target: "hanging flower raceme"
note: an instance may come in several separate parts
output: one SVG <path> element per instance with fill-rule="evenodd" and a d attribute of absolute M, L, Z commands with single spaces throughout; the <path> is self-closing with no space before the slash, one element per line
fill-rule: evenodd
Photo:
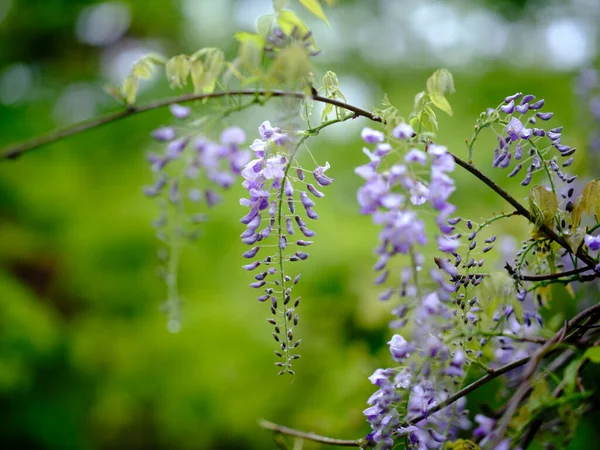
<path fill-rule="evenodd" d="M 159 251 L 159 258 L 161 262 L 161 274 L 169 286 L 169 298 L 165 306 L 169 316 L 169 329 L 175 330 L 179 328 L 179 303 L 176 287 L 180 239 L 185 238 L 192 240 L 198 237 L 200 232 L 200 224 L 206 220 L 206 208 L 210 209 L 220 202 L 221 196 L 219 191 L 229 188 L 240 174 L 242 169 L 249 160 L 251 152 L 240 149 L 246 139 L 245 133 L 240 127 L 231 127 L 222 131 L 219 142 L 214 142 L 203 136 L 194 136 L 179 133 L 174 126 L 162 126 L 152 132 L 151 136 L 163 146 L 162 151 L 148 154 L 148 158 L 155 180 L 153 184 L 142 188 L 146 196 L 157 199 L 161 212 L 160 217 L 153 223 L 157 229 L 157 236 L 167 246 Z M 190 108 L 179 105 L 172 105 L 170 109 L 176 119 L 183 120 L 189 116 Z"/>
<path fill-rule="evenodd" d="M 248 271 L 258 271 L 250 287 L 265 291 L 257 300 L 269 303 L 273 317 L 267 320 L 274 326 L 273 338 L 281 347 L 274 353 L 283 360 L 276 363 L 281 369 L 280 374 L 287 372 L 293 374 L 292 361 L 300 356 L 294 353 L 301 340 L 294 340 L 294 329 L 298 323 L 297 309 L 300 302 L 300 296 L 292 302 L 292 289 L 299 281 L 300 275 L 289 276 L 287 270 L 288 264 L 308 259 L 309 255 L 306 251 L 316 233 L 310 229 L 304 219 L 317 220 L 319 216 L 314 209 L 316 199 L 325 196 L 315 185 L 321 187 L 328 186 L 334 180 L 326 174 L 329 164 L 315 168 L 312 173 L 313 183 L 308 180 L 306 172 L 296 161 L 297 146 L 294 139 L 266 121 L 259 127 L 260 139 L 256 139 L 250 147 L 254 152 L 255 158 L 246 164 L 241 173 L 244 180 L 242 184 L 249 196 L 240 200 L 241 205 L 250 209 L 240 221 L 247 226 L 241 237 L 243 243 L 252 247 L 241 255 L 252 261 L 242 267 Z"/>
<path fill-rule="evenodd" d="M 445 399 L 454 385 L 454 379 L 464 377 L 467 358 L 463 350 L 445 339 L 446 332 L 455 325 L 449 305 L 457 287 L 452 277 L 458 275 L 458 270 L 445 258 L 439 269 L 431 269 L 429 281 L 433 289 L 426 289 L 427 279 L 422 270 L 424 258 L 418 249 L 427 243 L 426 225 L 419 215 L 422 209 L 434 210 L 439 233 L 435 239 L 438 249 L 443 255 L 454 254 L 460 245 L 459 234 L 451 235 L 460 219 L 448 219 L 456 207 L 448 200 L 455 189 L 454 182 L 449 175 L 455 168 L 454 159 L 445 147 L 430 143 L 420 150 L 412 139 L 416 135 L 410 126 L 402 123 L 391 132 L 405 150 L 403 159 L 395 163 L 386 161 L 386 170 L 382 161 L 396 155 L 383 133 L 366 128 L 361 135 L 366 144 L 375 145 L 373 150 L 363 149 L 370 161 L 354 170 L 366 181 L 357 194 L 361 213 L 371 215 L 375 224 L 381 226 L 380 243 L 375 252 L 380 256 L 374 268 L 379 272 L 375 284 L 388 283 L 391 260 L 401 254 L 409 256 L 410 264 L 400 270 L 401 278 L 397 286 L 388 289 L 379 296 L 383 300 L 389 300 L 396 292 L 404 302 L 393 310 L 395 317 L 390 326 L 396 330 L 415 324 L 407 338 L 396 333 L 389 342 L 391 356 L 400 366 L 396 368 L 378 369 L 369 380 L 379 388 L 368 401 L 369 406 L 364 413 L 373 430 L 368 437 L 378 449 L 388 449 L 394 445 L 394 437 L 406 436 L 412 448 L 441 448 L 444 442 L 456 436 L 459 429 L 469 427 L 463 401 L 454 408 L 448 408 L 429 414 L 429 409 Z M 408 427 L 399 426 L 416 415 L 427 417 Z M 408 405 L 406 412 L 402 407 L 403 403 Z"/>
<path fill-rule="evenodd" d="M 504 102 L 492 114 L 498 114 L 499 123 L 503 124 L 504 130 L 498 133 L 498 146 L 494 151 L 493 166 L 502 169 L 510 168 L 513 161 L 509 177 L 515 176 L 526 166 L 526 174 L 521 183 L 524 186 L 529 185 L 535 173 L 541 170 L 550 171 L 560 180 L 565 183 L 572 183 L 576 177 L 567 175 L 560 166 L 567 167 L 571 165 L 576 148 L 561 143 L 563 127 L 544 127 L 545 123 L 553 117 L 553 113 L 541 111 L 545 103 L 543 99 L 536 101 L 535 96 L 518 93 L 505 98 Z"/>

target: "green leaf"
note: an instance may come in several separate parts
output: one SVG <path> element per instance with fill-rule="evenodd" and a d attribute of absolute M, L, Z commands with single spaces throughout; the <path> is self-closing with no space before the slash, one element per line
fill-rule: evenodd
<path fill-rule="evenodd" d="M 339 82 L 335 72 L 329 71 L 325 73 L 323 80 L 323 88 L 325 92 L 325 96 L 328 98 L 340 100 L 346 103 L 346 99 L 339 86 Z M 330 104 L 326 104 L 322 112 L 321 120 L 325 121 L 329 114 L 333 111 L 334 107 Z M 346 115 L 346 111 L 342 108 L 335 107 L 336 114 L 336 118 L 341 119 Z"/>
<path fill-rule="evenodd" d="M 543 186 L 537 185 L 530 190 L 529 197 L 529 209 L 532 215 L 534 222 L 534 236 L 538 233 L 540 226 L 545 225 L 552 228 L 554 216 L 556 215 L 558 208 L 558 202 L 556 196 L 552 191 L 547 189 Z"/>
<path fill-rule="evenodd" d="M 596 364 L 600 363 L 600 346 L 596 346 L 588 348 L 584 354 L 584 358 L 585 358 L 589 359 L 592 363 Z"/>
<path fill-rule="evenodd" d="M 120 103 L 124 103 L 125 99 L 122 92 L 121 92 L 120 88 L 117 87 L 109 84 L 103 86 L 104 91 L 118 102 Z"/>
<path fill-rule="evenodd" d="M 307 9 L 314 15 L 325 22 L 329 27 L 330 25 L 324 12 L 318 0 L 299 0 L 302 5 Z"/>
<path fill-rule="evenodd" d="M 218 77 L 219 77 L 224 67 L 225 59 L 222 50 L 215 48 L 204 48 L 193 54 L 190 58 L 190 71 L 193 64 L 196 69 L 196 78 L 193 77 L 194 88 L 196 92 L 210 93 L 214 91 Z"/>
<path fill-rule="evenodd" d="M 305 35 L 309 30 L 302 20 L 291 10 L 283 10 L 278 13 L 277 20 L 278 24 L 282 31 L 287 35 L 291 35 L 296 28 L 301 35 Z"/>
<path fill-rule="evenodd" d="M 454 82 L 451 73 L 445 69 L 438 69 L 427 81 L 427 89 L 432 103 L 437 107 L 452 117 L 452 109 L 448 101 L 445 97 L 446 93 L 450 94 L 454 92 Z"/>
<path fill-rule="evenodd" d="M 584 203 L 585 209 L 584 209 L 587 214 L 594 214 L 600 219 L 600 180 L 592 180 L 584 187 L 582 195 Z"/>
<path fill-rule="evenodd" d="M 129 105 L 133 105 L 136 99 L 138 87 L 138 78 L 130 74 L 124 81 L 122 87 L 122 92 L 127 104 Z"/>
<path fill-rule="evenodd" d="M 563 374 L 564 384 L 564 391 L 568 394 L 573 393 L 575 390 L 577 378 L 578 373 L 584 358 L 573 360 L 567 367 L 566 367 Z"/>
<path fill-rule="evenodd" d="M 154 68 L 152 64 L 148 61 L 143 58 L 133 65 L 132 72 L 131 72 L 136 78 L 143 79 L 149 79 L 154 72 Z"/>
<path fill-rule="evenodd" d="M 275 23 L 275 16 L 272 14 L 261 15 L 257 20 L 257 26 L 256 24 L 257 31 L 260 36 L 264 37 L 268 36 L 271 32 Z"/>
<path fill-rule="evenodd" d="M 299 43 L 295 43 L 279 51 L 276 58 L 271 65 L 268 75 L 271 82 L 280 85 L 283 83 L 293 86 L 304 85 L 308 82 L 311 68 L 310 57 L 306 48 Z"/>
<path fill-rule="evenodd" d="M 257 34 L 245 32 L 239 32 L 234 35 L 240 44 L 239 53 L 239 58 L 241 62 L 241 67 L 256 76 L 260 71 L 264 47 L 266 42 L 264 37 Z M 236 75 L 241 79 L 240 76 Z"/>
<path fill-rule="evenodd" d="M 201 92 L 203 87 L 204 65 L 201 60 L 196 60 L 191 62 L 190 73 L 192 81 L 194 88 L 194 93 L 197 94 Z"/>
<path fill-rule="evenodd" d="M 189 57 L 186 55 L 178 55 L 168 60 L 165 67 L 167 78 L 172 88 L 176 87 L 181 88 L 187 84 L 188 75 L 189 76 L 191 67 Z"/>

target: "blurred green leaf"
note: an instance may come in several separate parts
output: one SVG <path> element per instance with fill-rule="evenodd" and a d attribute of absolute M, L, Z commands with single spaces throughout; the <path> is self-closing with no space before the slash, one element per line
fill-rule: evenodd
<path fill-rule="evenodd" d="M 427 89 L 432 103 L 437 107 L 451 116 L 453 114 L 452 109 L 448 101 L 445 97 L 446 94 L 450 94 L 454 92 L 454 81 L 451 73 L 445 69 L 438 69 L 427 81 Z"/>
<path fill-rule="evenodd" d="M 281 10 L 277 16 L 277 21 L 281 29 L 285 34 L 290 35 L 296 30 L 301 35 L 305 35 L 309 30 L 302 20 L 291 10 Z"/>
<path fill-rule="evenodd" d="M 324 12 L 318 0 L 299 0 L 302 5 L 314 15 L 318 18 L 325 22 L 329 27 L 330 25 Z"/>
<path fill-rule="evenodd" d="M 589 359 L 592 363 L 596 364 L 600 364 L 600 346 L 595 346 L 587 349 L 584 354 L 584 358 L 585 358 Z"/>
<path fill-rule="evenodd" d="M 165 69 L 167 78 L 172 88 L 183 88 L 187 83 L 188 78 L 190 74 L 191 64 L 188 56 L 181 54 L 173 57 L 167 61 Z"/>

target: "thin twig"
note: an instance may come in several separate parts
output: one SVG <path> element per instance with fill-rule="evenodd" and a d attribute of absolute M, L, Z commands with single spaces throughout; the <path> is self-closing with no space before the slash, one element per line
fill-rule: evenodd
<path fill-rule="evenodd" d="M 505 267 L 511 277 L 515 277 L 520 280 L 537 282 L 538 281 L 545 281 L 554 280 L 566 277 L 583 273 L 592 270 L 591 268 L 587 266 L 574 269 L 566 271 L 542 275 L 521 275 L 517 274 L 514 268 L 507 263 Z M 595 278 L 599 275 L 593 274 Z"/>
<path fill-rule="evenodd" d="M 473 165 L 463 160 L 459 157 L 453 154 L 453 156 L 457 164 L 462 167 L 488 186 L 514 207 L 517 212 L 524 217 L 531 223 L 535 223 L 535 220 L 527 208 L 526 208 L 510 194 L 489 178 Z M 541 223 L 539 228 L 545 235 L 570 252 L 573 251 L 566 240 L 545 224 Z M 590 269 L 594 268 L 597 263 L 580 248 L 574 253 L 577 257 L 587 264 Z"/>
<path fill-rule="evenodd" d="M 411 418 L 407 420 L 405 425 L 414 425 L 429 416 L 452 404 L 459 399 L 467 395 L 501 375 L 526 364 L 531 360 L 531 356 L 527 356 L 487 373 L 479 379 L 452 395 L 442 402 L 428 409 L 427 415 L 422 414 Z M 574 335 L 568 335 L 569 331 L 576 330 L 579 322 L 583 321 L 600 313 L 600 303 L 597 303 L 576 315 L 547 342 L 551 342 L 562 336 L 565 342 L 572 339 Z"/>
<path fill-rule="evenodd" d="M 106 124 L 114 122 L 127 117 L 168 106 L 177 103 L 183 103 L 200 100 L 211 99 L 233 96 L 287 97 L 302 99 L 306 97 L 306 93 L 294 91 L 258 89 L 249 89 L 223 92 L 215 92 L 207 94 L 185 94 L 145 103 L 138 106 L 133 105 L 110 113 L 65 127 L 17 144 L 10 145 L 0 151 L 0 161 L 7 159 L 14 159 L 24 153 L 40 147 Z M 381 118 L 366 110 L 338 100 L 325 97 L 317 94 L 312 95 L 313 100 L 339 107 L 352 112 L 359 116 L 365 117 L 372 121 L 381 122 Z"/>
<path fill-rule="evenodd" d="M 259 424 L 262 428 L 274 431 L 275 432 L 317 442 L 328 445 L 344 447 L 356 447 L 361 448 L 365 446 L 367 442 L 363 439 L 353 440 L 345 440 L 332 438 L 323 436 L 310 432 L 304 432 L 268 421 L 260 419 Z"/>

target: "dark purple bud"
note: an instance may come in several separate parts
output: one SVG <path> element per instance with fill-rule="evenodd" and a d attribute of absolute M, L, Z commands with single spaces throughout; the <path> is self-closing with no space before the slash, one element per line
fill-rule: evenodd
<path fill-rule="evenodd" d="M 541 137 L 545 136 L 546 132 L 542 129 L 538 128 L 533 128 L 533 135 L 539 137 Z"/>
<path fill-rule="evenodd" d="M 460 217 L 454 217 L 456 218 L 451 218 L 447 220 L 447 222 L 448 224 L 453 226 L 457 224 L 461 221 L 462 218 Z"/>
<path fill-rule="evenodd" d="M 307 259 L 309 255 L 306 253 L 297 251 L 295 254 L 298 258 L 302 260 L 306 260 Z"/>
<path fill-rule="evenodd" d="M 470 229 L 474 228 L 473 227 L 472 222 L 471 220 L 467 220 L 466 225 L 467 223 L 467 228 Z"/>
<path fill-rule="evenodd" d="M 494 151 L 492 161 L 493 159 L 493 162 L 492 167 L 496 167 L 497 163 L 496 160 L 500 157 L 500 153 L 498 148 L 495 148 Z"/>
<path fill-rule="evenodd" d="M 532 129 L 526 128 L 522 128 L 524 129 L 520 130 L 519 135 L 522 139 L 529 139 L 532 135 Z"/>
<path fill-rule="evenodd" d="M 492 167 L 498 167 L 501 162 L 510 154 L 506 151 L 502 153 L 493 161 Z"/>
<path fill-rule="evenodd" d="M 561 134 L 556 132 L 548 131 L 547 134 L 548 138 L 553 141 L 554 141 L 561 138 Z"/>
<path fill-rule="evenodd" d="M 254 270 L 259 267 L 261 263 L 259 261 L 255 261 L 255 262 L 242 266 L 243 269 L 251 271 Z"/>
<path fill-rule="evenodd" d="M 569 177 L 566 182 L 568 183 L 566 184 L 569 184 L 573 182 L 577 177 L 577 175 L 576 175 Z"/>
<path fill-rule="evenodd" d="M 307 189 L 314 195 L 319 198 L 325 197 L 324 196 L 324 194 L 318 190 L 311 184 L 307 184 Z"/>
<path fill-rule="evenodd" d="M 287 217 L 286 217 L 285 221 L 286 223 L 286 228 L 287 232 L 289 235 L 293 235 L 294 234 L 293 225 L 291 218 Z"/>
<path fill-rule="evenodd" d="M 476 237 L 477 231 L 473 231 L 468 237 L 468 240 L 471 241 Z"/>
<path fill-rule="evenodd" d="M 249 284 L 250 287 L 255 288 L 259 288 L 265 285 L 266 283 L 266 281 L 262 280 L 255 282 Z"/>
<path fill-rule="evenodd" d="M 476 240 L 474 240 L 470 243 L 469 248 L 471 250 L 473 250 L 476 246 L 477 245 Z"/>
<path fill-rule="evenodd" d="M 255 243 L 259 240 L 261 239 L 259 234 L 257 233 L 252 235 L 241 239 L 242 242 L 247 245 L 251 245 Z"/>
<path fill-rule="evenodd" d="M 511 153 L 507 153 L 507 156 L 499 163 L 498 167 L 502 169 L 508 167 L 508 166 L 510 163 L 511 157 Z"/>
<path fill-rule="evenodd" d="M 299 166 L 296 170 L 297 175 L 299 180 L 302 181 L 304 180 L 304 170 L 300 167 Z"/>
<path fill-rule="evenodd" d="M 288 202 L 288 207 L 290 211 L 291 214 L 294 214 L 295 212 L 295 207 L 294 200 L 291 198 L 289 198 L 287 204 Z"/>
<path fill-rule="evenodd" d="M 507 96 L 504 101 L 506 102 L 504 103 L 510 103 L 512 100 L 513 102 L 519 98 L 523 95 L 523 94 L 519 92 L 515 94 L 510 96 Z"/>
<path fill-rule="evenodd" d="M 284 189 L 284 194 L 289 197 L 293 196 L 294 190 L 292 186 L 292 185 L 288 179 L 285 180 Z"/>
<path fill-rule="evenodd" d="M 265 302 L 269 297 L 269 296 L 270 295 L 266 294 L 264 295 L 263 295 L 257 298 L 257 300 L 261 302 Z"/>
<path fill-rule="evenodd" d="M 542 120 L 546 121 L 552 118 L 553 117 L 553 113 L 551 112 L 545 112 L 547 113 L 540 112 L 536 112 L 536 116 Z"/>
<path fill-rule="evenodd" d="M 307 215 L 310 219 L 317 220 L 319 217 L 317 213 L 310 207 L 305 207 L 305 210 Z"/>
<path fill-rule="evenodd" d="M 176 136 L 176 133 L 173 127 L 160 127 L 152 132 L 151 135 L 155 140 L 163 142 L 169 141 L 173 140 Z"/>
<path fill-rule="evenodd" d="M 176 159 L 180 156 L 182 152 L 185 148 L 188 142 L 188 137 L 184 137 L 173 141 L 168 144 L 166 154 L 167 158 L 171 160 Z"/>
<path fill-rule="evenodd" d="M 301 227 L 300 228 L 301 232 L 303 233 L 305 237 L 312 237 L 316 236 L 316 232 L 313 231 L 303 226 Z"/>
<path fill-rule="evenodd" d="M 310 199 L 305 191 L 301 191 L 300 194 L 301 201 L 303 205 L 305 208 L 314 206 L 315 205 L 314 201 L 313 201 Z"/>
<path fill-rule="evenodd" d="M 259 246 L 256 246 L 242 254 L 243 257 L 249 259 L 253 258 L 258 252 L 260 248 Z"/>
<path fill-rule="evenodd" d="M 501 106 L 500 109 L 503 112 L 508 114 L 512 114 L 514 112 L 515 108 L 514 100 L 512 100 L 506 104 Z"/>
<path fill-rule="evenodd" d="M 522 157 L 523 148 L 522 148 L 521 144 L 516 144 L 515 149 L 515 154 L 514 158 L 519 161 Z"/>
<path fill-rule="evenodd" d="M 516 175 L 521 169 L 522 168 L 522 164 L 521 163 L 514 167 L 514 169 L 509 173 L 508 177 L 512 177 Z"/>
<path fill-rule="evenodd" d="M 534 97 L 536 96 L 529 94 L 526 95 L 525 94 L 521 100 L 520 104 L 523 105 L 526 103 L 528 103 L 536 98 Z"/>
<path fill-rule="evenodd" d="M 314 242 L 312 241 L 297 240 L 296 243 L 297 245 L 302 246 L 308 246 L 312 244 Z"/>
<path fill-rule="evenodd" d="M 294 278 L 293 283 L 294 285 L 298 284 L 299 280 L 300 280 L 301 274 L 299 274 Z"/>
<path fill-rule="evenodd" d="M 382 272 L 381 273 L 376 279 L 375 278 L 374 284 L 379 285 L 385 283 L 389 274 L 389 271 L 387 270 Z"/>
<path fill-rule="evenodd" d="M 267 226 L 266 228 L 260 231 L 260 233 L 261 239 L 265 239 L 270 235 L 272 231 L 272 227 L 271 226 Z"/>
<path fill-rule="evenodd" d="M 493 243 L 495 242 L 497 237 L 496 236 L 492 236 L 484 241 L 487 243 Z"/>
<path fill-rule="evenodd" d="M 259 281 L 264 280 L 268 273 L 267 271 L 264 271 L 256 275 L 255 276 L 254 278 Z"/>
<path fill-rule="evenodd" d="M 281 235 L 283 236 L 280 236 L 280 240 L 279 245 L 282 250 L 284 250 L 287 246 L 287 238 L 285 235 Z"/>
<path fill-rule="evenodd" d="M 251 223 L 254 218 L 258 215 L 258 210 L 254 208 L 249 212 L 249 213 L 240 219 L 240 222 L 247 225 Z"/>
<path fill-rule="evenodd" d="M 489 245 L 491 246 L 487 246 L 482 249 L 482 251 L 483 253 L 487 253 L 489 251 L 493 248 L 493 245 Z"/>
<path fill-rule="evenodd" d="M 533 110 L 537 110 L 543 107 L 545 102 L 544 99 L 542 99 L 538 101 L 529 105 L 529 109 Z"/>
<path fill-rule="evenodd" d="M 380 300 L 385 301 L 389 300 L 393 294 L 394 291 L 395 290 L 390 288 L 382 293 L 379 297 Z"/>
<path fill-rule="evenodd" d="M 221 198 L 219 194 L 212 190 L 208 189 L 207 189 L 205 193 L 205 197 L 207 204 L 210 208 L 214 207 L 216 204 L 220 202 Z"/>
<path fill-rule="evenodd" d="M 570 156 L 575 153 L 576 149 L 575 147 L 572 148 L 564 152 L 561 152 L 561 156 L 566 157 Z"/>
<path fill-rule="evenodd" d="M 574 159 L 572 156 L 571 158 L 570 158 L 562 164 L 564 166 L 562 167 L 567 167 L 571 165 L 573 163 Z"/>
<path fill-rule="evenodd" d="M 521 114 L 523 114 L 527 113 L 529 109 L 529 105 L 526 103 L 524 104 L 518 105 L 514 108 Z"/>

